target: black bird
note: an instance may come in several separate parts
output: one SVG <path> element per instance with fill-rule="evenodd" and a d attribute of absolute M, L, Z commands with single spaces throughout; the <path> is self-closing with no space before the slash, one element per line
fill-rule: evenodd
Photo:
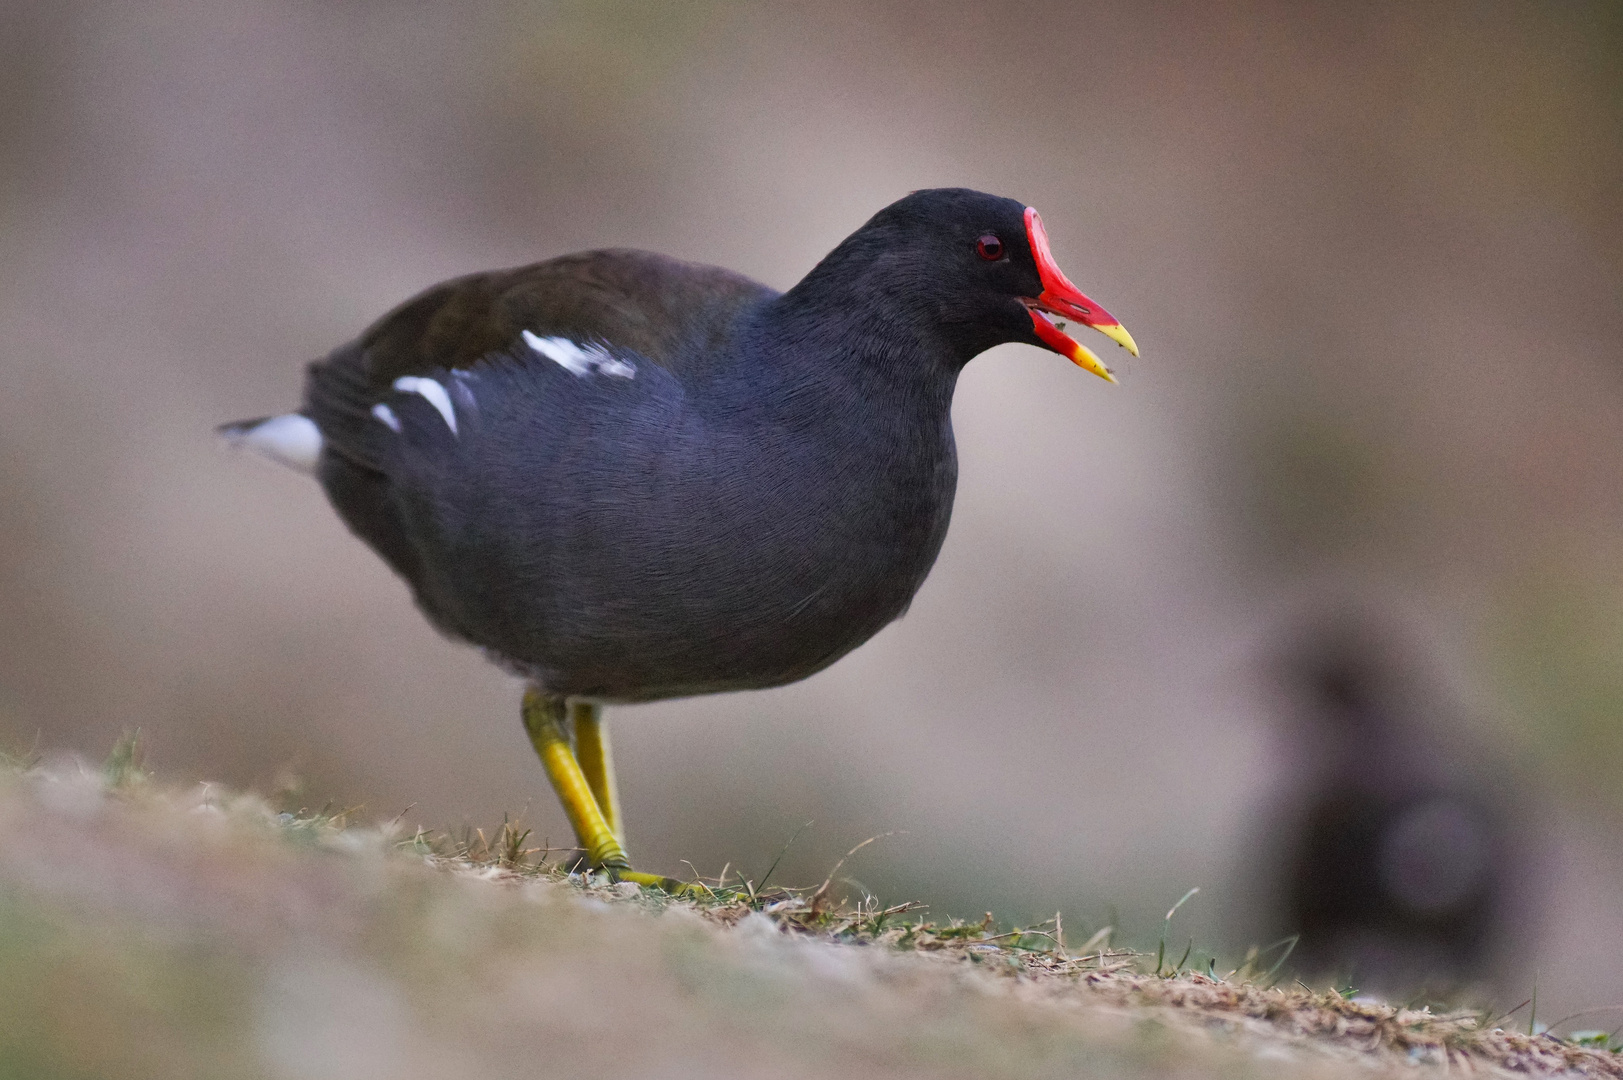
<path fill-rule="evenodd" d="M 1514 822 L 1527 815 L 1519 770 L 1468 740 L 1440 688 L 1419 675 L 1415 647 L 1387 626 L 1345 617 L 1308 631 L 1296 630 L 1279 676 L 1289 711 L 1284 731 L 1290 791 L 1269 808 L 1264 846 L 1273 877 L 1276 932 L 1301 934 L 1292 962 L 1308 972 L 1350 978 L 1364 989 L 1385 993 L 1446 990 L 1488 976 L 1502 940 L 1529 920 L 1525 883 L 1538 878 Z"/>
<path fill-rule="evenodd" d="M 1121 324 L 1071 284 L 1055 264 L 1038 214 L 1019 202 L 960 188 L 918 191 L 881 210 L 784 294 L 731 272 L 634 250 L 603 250 L 454 279 L 415 296 L 310 368 L 300 411 L 222 427 L 229 440 L 315 474 L 345 523 L 409 583 L 421 608 L 441 631 L 474 644 L 529 681 L 522 717 L 591 864 L 645 885 L 669 882 L 629 871 L 600 705 L 783 685 L 822 670 L 903 613 L 934 562 L 946 533 L 957 477 L 949 408 L 958 373 L 973 356 L 1003 342 L 1043 345 L 1112 382 L 1110 370 L 1062 329 L 1066 320 L 1094 327 L 1137 354 Z"/>

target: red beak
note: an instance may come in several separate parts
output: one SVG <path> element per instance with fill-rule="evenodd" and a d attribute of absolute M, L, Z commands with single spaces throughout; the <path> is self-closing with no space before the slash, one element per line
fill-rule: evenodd
<path fill-rule="evenodd" d="M 1036 263 L 1043 289 L 1038 297 L 1025 299 L 1038 338 L 1049 348 L 1108 381 L 1115 382 L 1113 374 L 1091 351 L 1064 333 L 1048 315 L 1056 315 L 1094 328 L 1126 348 L 1134 356 L 1139 355 L 1136 344 L 1120 322 L 1079 290 L 1059 268 L 1052 255 L 1045 229 L 1036 210 L 1028 206 L 1024 214 L 1030 247 Z"/>

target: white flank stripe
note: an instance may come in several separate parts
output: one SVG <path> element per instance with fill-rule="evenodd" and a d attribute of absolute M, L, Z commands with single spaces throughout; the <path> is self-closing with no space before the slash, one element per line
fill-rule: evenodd
<path fill-rule="evenodd" d="M 390 407 L 382 402 L 374 405 L 371 411 L 373 416 L 398 435 L 402 429 L 401 424 L 398 418 Z"/>
<path fill-rule="evenodd" d="M 296 412 L 273 417 L 247 429 L 231 429 L 224 432 L 225 439 L 233 446 L 254 452 L 298 471 L 309 474 L 314 472 L 323 444 L 323 439 L 319 428 L 308 418 Z"/>
<path fill-rule="evenodd" d="M 432 379 L 408 376 L 403 376 L 394 380 L 393 388 L 401 392 L 418 394 L 434 406 L 441 415 L 454 436 L 458 434 L 458 427 L 453 405 L 444 386 Z"/>
<path fill-rule="evenodd" d="M 621 378 L 634 378 L 636 369 L 632 364 L 614 357 L 604 350 L 595 346 L 582 347 L 565 337 L 557 336 L 543 338 L 525 329 L 521 338 L 535 352 L 557 363 L 578 377 L 584 377 L 594 372 Z"/>
<path fill-rule="evenodd" d="M 591 364 L 585 353 L 574 342 L 562 337 L 554 337 L 542 338 L 525 329 L 522 334 L 523 339 L 530 348 L 541 355 L 557 363 L 578 377 L 588 375 L 591 370 Z"/>

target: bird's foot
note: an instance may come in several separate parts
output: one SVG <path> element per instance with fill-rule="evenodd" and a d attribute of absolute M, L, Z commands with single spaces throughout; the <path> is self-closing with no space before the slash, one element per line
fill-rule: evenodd
<path fill-rule="evenodd" d="M 697 891 L 695 886 L 673 878 L 634 870 L 622 862 L 608 864 L 594 863 L 587 854 L 581 854 L 568 869 L 571 874 L 579 873 L 584 874 L 598 873 L 603 875 L 613 882 L 629 882 L 644 888 L 658 889 L 674 896 Z"/>
<path fill-rule="evenodd" d="M 645 888 L 656 888 L 674 896 L 696 892 L 696 887 L 673 878 L 626 869 L 610 871 L 617 880 L 633 883 Z"/>

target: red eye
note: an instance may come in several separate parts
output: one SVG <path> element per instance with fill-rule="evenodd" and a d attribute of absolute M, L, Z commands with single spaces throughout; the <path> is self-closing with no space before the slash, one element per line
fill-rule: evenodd
<path fill-rule="evenodd" d="M 987 233 L 978 238 L 976 249 L 978 254 L 983 260 L 994 261 L 1002 257 L 1004 251 L 1003 244 L 998 235 Z"/>

